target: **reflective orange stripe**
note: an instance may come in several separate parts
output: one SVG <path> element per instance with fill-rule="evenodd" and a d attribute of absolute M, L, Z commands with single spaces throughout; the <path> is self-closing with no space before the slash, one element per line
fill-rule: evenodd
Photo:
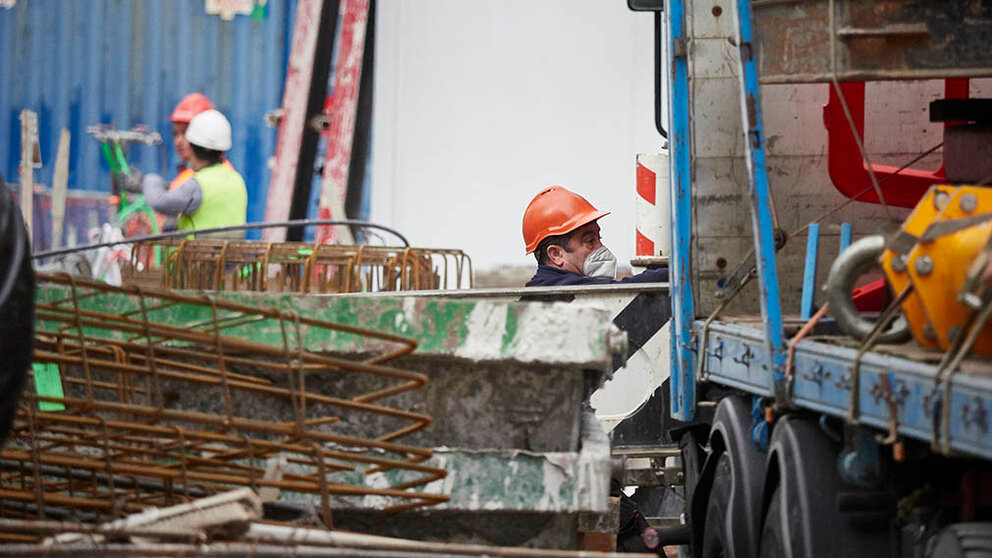
<path fill-rule="evenodd" d="M 184 167 L 174 179 L 169 183 L 168 188 L 170 191 L 175 189 L 182 184 L 194 176 L 194 171 L 188 167 Z"/>
<path fill-rule="evenodd" d="M 182 184 L 194 176 L 195 173 L 191 167 L 183 167 L 183 170 L 168 184 L 168 190 L 173 190 L 177 188 Z M 228 169 L 234 170 L 233 165 L 226 159 L 222 162 Z"/>

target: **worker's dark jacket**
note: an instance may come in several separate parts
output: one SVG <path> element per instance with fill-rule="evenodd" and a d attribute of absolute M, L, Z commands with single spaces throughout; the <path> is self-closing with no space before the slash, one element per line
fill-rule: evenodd
<path fill-rule="evenodd" d="M 669 278 L 668 268 L 660 268 L 646 271 L 617 281 L 604 278 L 590 277 L 563 270 L 546 265 L 539 265 L 536 274 L 526 283 L 526 287 L 543 286 L 561 286 L 607 284 L 630 283 L 645 283 L 668 282 Z"/>
<path fill-rule="evenodd" d="M 619 498 L 619 527 L 617 541 L 617 552 L 650 552 L 639 536 L 649 527 L 646 519 L 639 511 L 635 502 L 623 492 L 621 483 L 615 479 L 611 479 L 611 485 L 610 496 Z"/>

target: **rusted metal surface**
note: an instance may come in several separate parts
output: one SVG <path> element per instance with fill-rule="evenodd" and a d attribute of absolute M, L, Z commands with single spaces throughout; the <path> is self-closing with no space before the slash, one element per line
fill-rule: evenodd
<path fill-rule="evenodd" d="M 272 223 L 289 219 L 299 155 L 302 145 L 307 113 L 308 97 L 311 86 L 312 71 L 319 34 L 321 17 L 324 4 L 323 0 L 299 0 L 297 4 L 291 47 L 286 73 L 286 78 L 274 158 L 275 162 L 269 184 L 264 220 Z M 274 228 L 263 231 L 263 238 L 270 241 L 280 241 L 286 239 L 286 228 Z"/>
<path fill-rule="evenodd" d="M 324 520 L 329 523 L 331 502 L 370 495 L 382 496 L 383 510 L 395 511 L 443 502 L 448 497 L 420 491 L 426 484 L 445 477 L 445 470 L 422 464 L 433 452 L 397 441 L 428 426 L 431 417 L 384 403 L 383 398 L 417 389 L 427 381 L 424 375 L 394 368 L 387 362 L 413 351 L 417 344 L 406 338 L 318 320 L 293 312 L 239 304 L 207 297 L 134 287 L 117 288 L 65 275 L 38 275 L 39 283 L 61 287 L 67 295 L 36 302 L 35 373 L 24 394 L 6 449 L 0 455 L 0 515 L 46 517 L 52 509 L 85 510 L 99 517 L 116 516 L 154 506 L 169 505 L 241 486 L 317 495 Z M 305 337 L 321 331 L 377 340 L 390 348 L 350 359 L 313 353 L 306 348 Z M 259 327 L 276 326 L 282 333 L 274 343 L 229 335 L 251 323 Z M 308 383 L 327 375 L 342 378 L 335 393 L 308 391 Z M 281 476 L 266 475 L 267 459 L 283 455 L 293 470 Z M 185 320 L 168 310 L 178 305 L 195 309 Z M 124 299 L 131 301 L 128 309 L 115 307 Z M 343 478 L 360 478 L 361 484 L 342 482 Z"/>
<path fill-rule="evenodd" d="M 831 82 L 831 45 L 836 51 L 836 78 L 842 81 L 992 76 L 992 52 L 988 47 L 988 39 L 992 34 L 992 4 L 968 0 L 944 0 L 940 2 L 920 2 L 912 0 L 835 0 L 835 20 L 831 28 L 828 0 L 755 0 L 753 4 L 759 69 L 762 83 Z"/>
<path fill-rule="evenodd" d="M 235 291 L 265 291 L 303 293 L 341 293 L 451 289 L 472 286 L 472 271 L 470 258 L 459 250 L 349 246 L 287 242 L 275 243 L 245 241 L 189 240 L 172 239 L 147 243 L 136 243 L 132 252 L 131 279 L 141 284 L 156 284 L 175 289 L 201 289 Z M 155 265 L 154 254 L 162 254 L 164 264 L 160 267 Z"/>
<path fill-rule="evenodd" d="M 370 6 L 370 0 L 344 0 L 341 4 L 341 30 L 337 48 L 333 88 L 325 103 L 325 113 L 327 117 L 327 141 L 318 210 L 318 219 L 346 219 L 344 208 L 354 138 L 366 36 L 366 30 Z M 343 244 L 354 244 L 350 231 L 345 227 L 320 226 L 316 231 L 316 241 L 321 242 L 339 242 Z"/>

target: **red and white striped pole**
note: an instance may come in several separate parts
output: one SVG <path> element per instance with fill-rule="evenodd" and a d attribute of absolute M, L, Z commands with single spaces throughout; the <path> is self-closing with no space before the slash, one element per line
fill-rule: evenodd
<path fill-rule="evenodd" d="M 341 4 L 341 17 L 332 94 L 325 101 L 325 113 L 329 115 L 329 127 L 327 133 L 327 143 L 318 210 L 318 219 L 346 219 L 344 204 L 354 136 L 370 0 L 344 0 Z M 315 236 L 316 243 L 355 244 L 348 227 L 318 226 Z"/>
<path fill-rule="evenodd" d="M 323 4 L 322 0 L 300 0 L 297 4 L 290 57 L 288 62 L 281 116 L 279 124 L 274 159 L 267 197 L 264 221 L 275 222 L 289 220 L 299 156 L 303 140 L 309 92 L 312 79 L 313 67 Z M 286 237 L 286 228 L 263 229 L 262 238 L 267 242 L 283 242 Z"/>
<path fill-rule="evenodd" d="M 636 195 L 635 210 L 636 236 L 636 258 L 631 262 L 633 266 L 640 267 L 667 265 L 671 244 L 671 198 L 669 192 L 669 157 L 666 151 L 659 153 L 643 153 L 636 156 Z"/>

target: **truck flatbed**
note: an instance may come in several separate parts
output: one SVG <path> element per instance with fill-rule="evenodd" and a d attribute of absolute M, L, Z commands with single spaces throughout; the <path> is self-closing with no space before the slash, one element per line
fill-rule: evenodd
<path fill-rule="evenodd" d="M 796 344 L 793 364 L 787 373 L 791 405 L 876 427 L 893 434 L 931 443 L 944 452 L 992 458 L 992 435 L 989 431 L 988 411 L 992 405 L 992 358 L 968 357 L 955 374 L 939 370 L 942 352 L 923 348 L 912 343 L 880 345 L 865 353 L 856 368 L 858 346 L 849 339 L 828 335 L 807 337 Z M 772 375 L 763 331 L 746 320 L 739 319 L 731 321 L 713 321 L 707 329 L 700 379 L 714 381 L 760 396 L 773 396 Z M 697 320 L 693 329 L 702 337 L 705 322 Z M 950 409 L 944 409 L 943 401 L 950 401 Z"/>

